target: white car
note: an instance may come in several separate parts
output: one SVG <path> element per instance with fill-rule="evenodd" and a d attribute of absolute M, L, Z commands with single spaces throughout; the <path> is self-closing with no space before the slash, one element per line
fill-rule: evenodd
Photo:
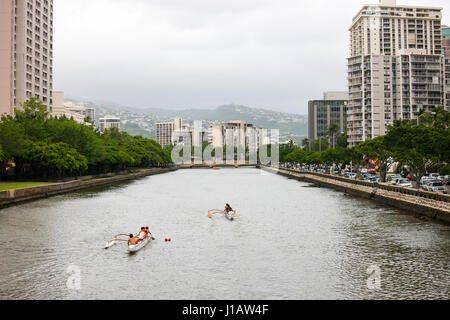
<path fill-rule="evenodd" d="M 400 187 L 405 187 L 412 188 L 413 186 L 410 180 L 402 178 L 402 179 L 397 180 L 397 181 L 396 185 Z"/>
<path fill-rule="evenodd" d="M 433 183 L 438 183 L 442 182 L 436 179 L 426 179 L 428 180 L 424 180 L 422 187 L 424 190 L 429 191 L 433 191 L 430 188 Z"/>
<path fill-rule="evenodd" d="M 389 176 L 388 176 L 386 181 L 390 184 L 397 184 L 397 181 L 401 179 L 402 179 L 401 175 L 391 175 Z"/>
<path fill-rule="evenodd" d="M 427 190 L 431 192 L 438 192 L 447 193 L 447 189 L 445 185 L 441 182 L 432 182 L 427 186 Z"/>

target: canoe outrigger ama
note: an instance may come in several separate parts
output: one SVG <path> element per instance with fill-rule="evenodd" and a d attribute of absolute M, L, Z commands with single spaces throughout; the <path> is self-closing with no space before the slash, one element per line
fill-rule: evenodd
<path fill-rule="evenodd" d="M 213 209 L 209 211 L 208 212 L 208 217 L 210 218 L 214 217 L 211 215 L 218 214 L 223 214 L 228 220 L 233 221 L 241 215 L 237 214 L 236 210 L 233 210 L 227 213 L 226 211 L 217 209 Z"/>

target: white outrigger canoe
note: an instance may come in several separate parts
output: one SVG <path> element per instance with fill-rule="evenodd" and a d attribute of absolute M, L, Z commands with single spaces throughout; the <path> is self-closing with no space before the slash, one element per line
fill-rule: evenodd
<path fill-rule="evenodd" d="M 133 253 L 134 253 L 140 250 L 146 246 L 146 245 L 152 241 L 152 237 L 150 236 L 140 242 L 136 245 L 129 245 L 128 248 L 128 252 Z"/>
<path fill-rule="evenodd" d="M 234 209 L 231 215 L 227 213 L 223 210 L 214 209 L 209 211 L 208 212 L 208 217 L 211 218 L 213 217 L 213 214 L 221 214 L 225 216 L 228 220 L 233 221 L 240 216 Z"/>
<path fill-rule="evenodd" d="M 232 211 L 234 212 L 230 214 L 226 213 L 224 213 L 224 215 L 228 220 L 233 221 L 239 216 L 237 215 L 236 211 Z"/>

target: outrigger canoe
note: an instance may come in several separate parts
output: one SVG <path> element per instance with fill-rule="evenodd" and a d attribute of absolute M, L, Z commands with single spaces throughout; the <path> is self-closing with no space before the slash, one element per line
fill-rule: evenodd
<path fill-rule="evenodd" d="M 229 214 L 227 213 L 223 210 L 214 209 L 209 211 L 208 212 L 208 217 L 211 218 L 213 217 L 213 214 L 223 214 L 228 220 L 233 221 L 240 216 L 234 209 L 232 214 Z"/>
<path fill-rule="evenodd" d="M 233 221 L 238 217 L 236 212 L 234 209 L 233 213 L 229 214 L 228 213 L 224 213 L 224 215 L 228 220 Z"/>
<path fill-rule="evenodd" d="M 128 248 L 128 252 L 133 253 L 134 253 L 140 250 L 146 246 L 146 245 L 152 241 L 152 237 L 147 237 L 136 245 L 129 245 Z"/>

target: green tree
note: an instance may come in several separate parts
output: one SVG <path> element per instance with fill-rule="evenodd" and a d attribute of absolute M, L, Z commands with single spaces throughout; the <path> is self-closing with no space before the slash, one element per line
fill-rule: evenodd
<path fill-rule="evenodd" d="M 307 157 L 308 157 L 308 153 L 306 150 L 298 148 L 289 154 L 285 157 L 285 162 L 299 163 L 301 164 L 306 163 Z"/>
<path fill-rule="evenodd" d="M 80 174 L 87 169 L 87 159 L 78 153 L 75 149 L 64 143 L 53 143 L 49 144 L 44 142 L 39 142 L 33 144 L 28 154 L 28 160 L 38 172 L 42 172 L 46 175 L 52 175 L 56 173 L 58 177 L 64 176 L 66 172 L 70 174 L 76 173 Z"/>
<path fill-rule="evenodd" d="M 385 136 L 381 136 L 374 139 L 366 141 L 356 147 L 359 152 L 372 160 L 378 160 L 380 173 L 380 178 L 381 182 L 385 182 L 386 180 L 387 171 L 389 166 L 389 160 L 392 155 L 392 148 L 388 144 L 388 140 Z"/>
<path fill-rule="evenodd" d="M 313 141 L 311 148 L 311 151 L 323 151 L 327 150 L 330 146 L 330 144 L 328 140 L 326 139 L 320 139 Z"/>
<path fill-rule="evenodd" d="M 308 138 L 304 138 L 301 143 L 303 148 L 307 150 L 309 150 L 309 146 L 310 142 Z"/>
<path fill-rule="evenodd" d="M 426 174 L 429 169 L 437 167 L 442 168 L 447 163 L 450 158 L 450 137 L 448 129 L 444 129 L 424 126 L 414 126 L 407 124 L 391 128 L 386 136 L 387 143 L 392 146 L 393 154 L 394 159 L 400 163 L 400 165 L 408 167 L 412 173 L 416 175 L 418 181 L 420 181 L 421 177 Z M 417 188 L 420 186 L 417 182 Z"/>
<path fill-rule="evenodd" d="M 347 133 L 342 133 L 344 134 L 338 134 L 336 140 L 336 145 L 337 147 L 346 148 L 348 147 L 348 137 Z"/>

